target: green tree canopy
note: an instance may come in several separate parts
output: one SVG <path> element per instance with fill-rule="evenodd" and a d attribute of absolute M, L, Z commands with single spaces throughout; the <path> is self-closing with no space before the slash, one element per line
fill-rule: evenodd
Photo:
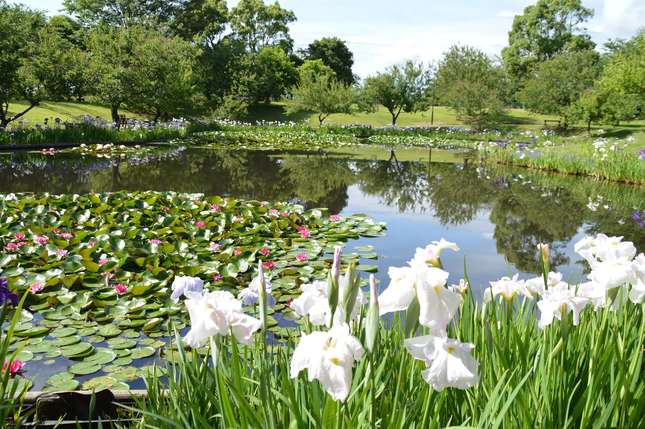
<path fill-rule="evenodd" d="M 355 103 L 355 97 L 353 89 L 344 83 L 339 81 L 334 77 L 328 74 L 315 75 L 314 73 L 306 73 L 301 76 L 300 83 L 292 90 L 293 100 L 289 103 L 287 111 L 292 112 L 305 111 L 317 113 L 318 121 L 321 126 L 326 118 L 330 115 L 336 113 L 352 113 Z"/>
<path fill-rule="evenodd" d="M 282 8 L 277 1 L 271 4 L 266 4 L 261 0 L 240 0 L 236 6 L 231 10 L 230 17 L 230 22 L 236 36 L 242 39 L 250 51 L 255 53 L 259 52 L 265 47 L 275 45 L 279 45 L 285 48 L 291 48 L 293 42 L 289 34 L 289 29 L 288 25 L 296 20 L 295 14 L 292 11 Z"/>
<path fill-rule="evenodd" d="M 519 94 L 519 98 L 529 110 L 538 113 L 560 115 L 564 120 L 566 125 L 572 115 L 571 108 L 584 92 L 591 89 L 600 72 L 599 57 L 595 50 L 575 51 L 562 53 L 538 65 L 531 78 L 527 80 L 524 87 Z"/>
<path fill-rule="evenodd" d="M 40 13 L 20 5 L 10 5 L 0 0 L 0 128 L 4 128 L 10 123 L 20 118 L 46 98 L 64 98 L 72 92 L 74 84 L 70 82 L 69 71 L 83 68 L 76 61 L 77 49 L 67 40 L 60 36 L 56 30 L 46 24 L 45 17 Z M 16 100 L 26 100 L 29 105 L 25 110 L 13 114 L 9 114 L 10 103 Z"/>
<path fill-rule="evenodd" d="M 246 83 L 248 94 L 254 103 L 263 102 L 268 102 L 273 99 L 278 99 L 283 96 L 298 80 L 298 73 L 291 60 L 282 48 L 278 46 L 266 46 L 256 54 L 250 56 L 245 75 Z"/>
<path fill-rule="evenodd" d="M 334 37 L 327 37 L 311 42 L 305 52 L 305 58 L 309 60 L 320 60 L 334 71 L 338 80 L 348 85 L 353 84 L 355 80 L 353 75 L 352 68 L 354 62 L 352 53 L 347 46 L 345 42 L 338 38 Z"/>
<path fill-rule="evenodd" d="M 337 78 L 336 73 L 321 60 L 305 60 L 302 65 L 298 66 L 298 74 L 301 81 L 306 80 L 315 80 L 321 77 L 324 77 L 330 79 Z"/>
<path fill-rule="evenodd" d="M 509 46 L 502 50 L 502 56 L 509 75 L 517 82 L 522 81 L 528 76 L 529 71 L 539 63 L 547 60 L 564 51 L 587 50 L 593 48 L 594 44 L 581 26 L 587 20 L 593 16 L 593 10 L 583 6 L 581 0 L 538 0 L 536 4 L 527 6 L 521 15 L 515 16 L 509 36 Z"/>
<path fill-rule="evenodd" d="M 426 94 L 429 75 L 423 64 L 407 61 L 404 65 L 393 65 L 385 71 L 367 79 L 364 88 L 364 97 L 371 106 L 383 105 L 391 115 L 392 121 L 392 126 L 396 126 L 396 122 L 401 112 L 414 112 L 422 110 L 426 107 L 427 98 Z"/>
<path fill-rule="evenodd" d="M 454 110 L 464 122 L 480 127 L 491 123 L 503 110 L 503 105 L 505 81 L 504 74 L 500 66 L 496 65 L 486 54 L 472 47 L 453 46 L 444 56 L 438 66 L 436 74 L 436 88 L 443 103 Z"/>

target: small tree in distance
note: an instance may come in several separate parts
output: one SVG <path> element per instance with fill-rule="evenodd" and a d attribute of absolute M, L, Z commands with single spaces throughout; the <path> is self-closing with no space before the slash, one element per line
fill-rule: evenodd
<path fill-rule="evenodd" d="M 293 97 L 287 108 L 287 112 L 291 113 L 305 111 L 316 113 L 320 127 L 331 114 L 340 113 L 351 114 L 355 109 L 355 96 L 353 88 L 343 83 L 338 81 L 335 77 L 328 74 L 316 75 L 312 73 L 304 73 L 301 76 L 299 85 L 294 88 L 292 92 Z"/>
<path fill-rule="evenodd" d="M 389 68 L 384 72 L 372 77 L 367 78 L 364 89 L 364 95 L 367 103 L 372 106 L 383 105 L 391 115 L 393 128 L 395 126 L 401 111 L 409 113 L 424 110 L 427 106 L 427 88 L 429 80 L 429 74 L 422 63 L 416 63 L 408 60 L 404 65 L 395 65 Z"/>

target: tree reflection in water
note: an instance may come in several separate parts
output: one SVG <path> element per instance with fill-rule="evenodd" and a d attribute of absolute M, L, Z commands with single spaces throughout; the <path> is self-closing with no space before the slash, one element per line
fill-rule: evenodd
<path fill-rule="evenodd" d="M 553 269 L 570 263 L 564 248 L 580 232 L 622 235 L 642 250 L 645 245 L 645 230 L 631 219 L 634 210 L 645 210 L 645 190 L 616 184 L 602 184 L 590 180 L 492 167 L 442 163 L 398 161 L 394 155 L 387 161 L 331 157 L 316 153 L 282 154 L 256 151 L 202 150 L 173 148 L 127 160 L 114 160 L 65 154 L 50 157 L 39 154 L 0 155 L 0 192 L 24 192 L 79 193 L 123 190 L 148 190 L 190 192 L 225 195 L 248 199 L 292 201 L 311 207 L 329 207 L 332 212 L 341 212 L 349 203 L 348 188 L 353 187 L 364 195 L 376 197 L 381 204 L 403 213 L 432 217 L 442 224 L 457 228 L 483 216 L 493 225 L 497 251 L 519 270 L 535 272 L 538 265 L 537 243 L 551 244 Z M 595 211 L 587 206 L 590 198 L 603 201 Z"/>

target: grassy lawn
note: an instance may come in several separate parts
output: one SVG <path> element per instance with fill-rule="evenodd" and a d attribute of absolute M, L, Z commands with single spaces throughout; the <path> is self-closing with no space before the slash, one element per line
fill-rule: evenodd
<path fill-rule="evenodd" d="M 445 126 L 464 125 L 448 107 L 439 106 L 435 108 L 433 122 L 430 111 L 411 113 L 402 112 L 397 121 L 397 125 L 402 127 L 411 126 Z M 251 112 L 251 120 L 282 121 L 308 121 L 314 126 L 318 126 L 317 115 L 311 115 L 303 113 L 290 115 L 285 113 L 286 102 L 280 102 L 265 106 L 257 106 Z M 325 124 L 336 125 L 361 124 L 379 127 L 391 125 L 391 115 L 384 107 L 380 107 L 377 112 L 372 113 L 342 114 L 335 114 L 326 119 Z M 521 109 L 510 109 L 503 115 L 501 124 L 515 128 L 526 129 L 538 129 L 543 127 L 545 119 L 558 119 L 551 116 L 533 114 Z"/>
<path fill-rule="evenodd" d="M 52 120 L 57 117 L 64 121 L 76 121 L 84 115 L 89 115 L 95 117 L 99 117 L 106 120 L 111 121 L 111 115 L 109 107 L 90 103 L 66 102 L 43 102 L 39 105 L 31 110 L 21 118 L 28 122 L 31 125 L 40 124 L 44 123 L 45 118 Z M 15 114 L 22 111 L 28 107 L 28 104 L 23 102 L 12 102 L 9 106 L 10 113 Z M 141 118 L 141 115 L 134 114 L 125 110 L 120 110 L 120 114 L 129 117 Z"/>

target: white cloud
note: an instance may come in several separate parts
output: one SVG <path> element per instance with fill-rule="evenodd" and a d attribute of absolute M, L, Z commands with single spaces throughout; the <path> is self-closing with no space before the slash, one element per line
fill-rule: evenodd
<path fill-rule="evenodd" d="M 510 10 L 505 9 L 497 12 L 496 16 L 502 18 L 513 18 L 517 15 L 521 14 L 521 12 L 517 12 Z"/>

